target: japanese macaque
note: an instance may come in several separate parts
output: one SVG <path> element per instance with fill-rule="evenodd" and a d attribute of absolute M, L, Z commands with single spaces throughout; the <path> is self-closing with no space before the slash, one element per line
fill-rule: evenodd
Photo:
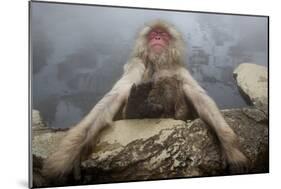
<path fill-rule="evenodd" d="M 124 72 L 122 76 L 108 93 L 99 101 L 82 121 L 68 131 L 67 135 L 62 140 L 56 151 L 48 157 L 44 164 L 43 171 L 43 175 L 51 179 L 60 179 L 74 172 L 80 166 L 80 162 L 86 158 L 95 146 L 96 140 L 101 130 L 110 125 L 116 115 L 119 111 L 123 112 L 123 118 L 160 117 L 171 117 L 184 120 L 189 118 L 195 113 L 214 130 L 220 142 L 224 156 L 231 168 L 236 169 L 244 168 L 247 162 L 245 155 L 240 151 L 236 135 L 227 123 L 223 117 L 215 103 L 198 84 L 184 66 L 184 43 L 181 34 L 171 25 L 163 21 L 157 21 L 148 24 L 140 31 L 130 58 L 124 67 Z M 138 112 L 129 111 L 138 103 L 132 96 L 142 89 L 145 96 L 139 101 L 143 101 L 145 107 L 138 107 Z M 157 100 L 154 95 L 163 94 Z"/>

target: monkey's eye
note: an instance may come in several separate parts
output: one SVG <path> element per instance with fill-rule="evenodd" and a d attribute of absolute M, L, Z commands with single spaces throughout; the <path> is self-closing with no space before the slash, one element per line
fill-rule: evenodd
<path fill-rule="evenodd" d="M 169 33 L 164 32 L 161 32 L 161 36 L 166 37 L 170 36 L 167 34 Z"/>
<path fill-rule="evenodd" d="M 159 34 L 155 31 L 153 31 L 149 33 L 149 37 L 152 38 L 158 35 Z"/>
<path fill-rule="evenodd" d="M 169 40 L 170 36 L 166 31 L 160 30 L 152 30 L 148 35 L 148 39 L 150 40 L 156 37 L 156 36 L 160 36 L 165 40 Z"/>

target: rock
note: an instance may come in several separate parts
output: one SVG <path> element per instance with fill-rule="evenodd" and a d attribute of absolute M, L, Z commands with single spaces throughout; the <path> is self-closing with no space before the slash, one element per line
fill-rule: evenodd
<path fill-rule="evenodd" d="M 39 111 L 34 109 L 32 111 L 32 138 L 34 138 L 34 136 L 41 135 L 39 134 L 44 133 L 50 131 L 50 129 L 46 127 L 41 116 Z"/>
<path fill-rule="evenodd" d="M 96 147 L 94 151 L 87 160 L 82 162 L 82 180 L 73 184 L 87 184 L 126 181 L 190 177 L 220 175 L 226 175 L 228 174 L 225 162 L 222 159 L 219 144 L 214 134 L 204 122 L 199 119 L 186 122 L 178 120 L 168 119 L 139 119 L 134 120 L 122 120 L 114 122 L 114 125 L 104 130 L 101 134 Z M 224 110 L 223 113 L 228 123 L 238 135 L 241 144 L 242 150 L 248 158 L 250 165 L 247 173 L 257 173 L 268 172 L 268 122 L 267 117 L 260 109 L 253 108 Z M 53 131 L 49 130 L 34 137 L 32 143 L 32 147 L 33 159 L 40 165 L 45 158 L 56 149 L 58 143 L 65 134 L 65 131 Z M 42 179 L 39 174 L 36 178 Z M 41 169 L 38 165 L 36 169 Z"/>
<path fill-rule="evenodd" d="M 66 132 L 56 130 L 46 127 L 42 118 L 39 111 L 33 109 L 32 112 L 32 149 L 31 147 L 32 155 L 32 164 L 33 176 L 32 174 L 33 180 L 33 187 L 37 187 L 48 186 L 48 182 L 45 179 L 41 174 L 42 164 L 43 166 L 43 160 L 51 153 L 55 150 L 56 146 L 59 142 L 63 136 L 65 136 Z"/>
<path fill-rule="evenodd" d="M 242 63 L 235 69 L 233 73 L 240 91 L 247 102 L 254 105 L 268 114 L 268 71 L 266 67 L 250 63 Z"/>
<path fill-rule="evenodd" d="M 64 130 L 55 129 L 51 129 L 45 126 L 45 125 L 39 111 L 37 110 L 32 110 L 32 155 L 36 154 L 36 157 L 45 159 L 46 158 L 48 154 L 54 151 L 56 146 L 64 135 L 67 133 L 62 131 Z"/>
<path fill-rule="evenodd" d="M 40 128 L 44 127 L 44 124 L 39 111 L 34 109 L 32 111 L 32 127 L 34 127 L 33 130 L 36 128 Z"/>

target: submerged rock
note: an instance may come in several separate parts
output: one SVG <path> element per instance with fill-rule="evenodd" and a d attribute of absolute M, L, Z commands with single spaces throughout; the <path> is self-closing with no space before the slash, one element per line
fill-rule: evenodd
<path fill-rule="evenodd" d="M 254 105 L 258 108 L 268 113 L 268 71 L 266 67 L 250 63 L 242 63 L 234 70 L 233 74 L 242 95 L 249 104 L 253 104 Z"/>

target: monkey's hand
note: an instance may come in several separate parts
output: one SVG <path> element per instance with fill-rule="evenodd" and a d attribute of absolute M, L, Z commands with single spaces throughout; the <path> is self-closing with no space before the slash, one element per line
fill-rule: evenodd
<path fill-rule="evenodd" d="M 227 162 L 226 170 L 231 174 L 239 174 L 248 173 L 250 166 L 250 162 L 246 156 L 243 153 L 237 145 L 239 143 L 237 142 L 231 146 L 226 147 L 229 149 L 223 149 L 223 157 L 222 159 Z M 237 141 L 237 138 L 236 139 Z"/>

